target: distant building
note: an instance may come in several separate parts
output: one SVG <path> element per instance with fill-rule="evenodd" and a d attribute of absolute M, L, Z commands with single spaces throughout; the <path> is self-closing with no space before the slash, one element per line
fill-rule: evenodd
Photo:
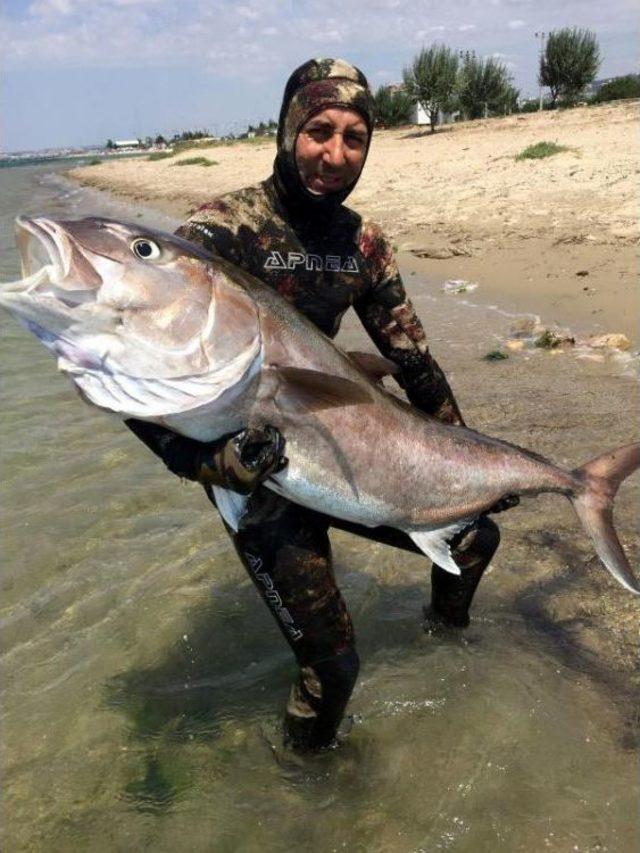
<path fill-rule="evenodd" d="M 410 120 L 411 124 L 422 125 L 430 125 L 431 123 L 429 116 L 424 109 L 420 103 L 414 104 Z"/>
<path fill-rule="evenodd" d="M 140 148 L 141 144 L 140 140 L 137 139 L 133 140 L 114 140 L 114 148 L 118 149 L 121 148 Z"/>
<path fill-rule="evenodd" d="M 422 126 L 430 126 L 431 122 L 428 114 L 420 103 L 415 103 L 413 107 L 409 120 L 410 124 Z M 452 113 L 443 113 L 441 110 L 438 117 L 438 124 L 445 124 L 453 122 L 459 114 L 458 112 Z M 395 84 L 391 83 L 384 87 L 392 94 L 404 90 L 403 84 Z"/>

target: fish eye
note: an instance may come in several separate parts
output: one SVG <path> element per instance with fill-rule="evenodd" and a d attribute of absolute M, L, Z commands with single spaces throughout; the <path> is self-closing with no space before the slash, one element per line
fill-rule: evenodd
<path fill-rule="evenodd" d="M 138 238 L 131 243 L 131 250 L 140 258 L 144 260 L 154 260 L 160 257 L 161 252 L 160 247 L 158 244 L 151 240 L 146 238 Z"/>

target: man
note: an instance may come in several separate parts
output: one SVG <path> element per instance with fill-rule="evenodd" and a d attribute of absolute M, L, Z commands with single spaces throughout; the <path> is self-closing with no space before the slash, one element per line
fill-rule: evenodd
<path fill-rule="evenodd" d="M 337 334 L 342 316 L 352 305 L 380 352 L 399 367 L 396 378 L 415 407 L 451 424 L 464 424 L 453 393 L 427 346 L 424 330 L 406 295 L 389 242 L 378 226 L 366 222 L 342 204 L 357 182 L 366 159 L 374 123 L 372 97 L 363 73 L 342 60 L 311 60 L 293 72 L 286 86 L 280 116 L 274 174 L 264 182 L 212 200 L 201 207 L 176 233 L 237 264 L 275 289 L 331 338 Z M 249 508 L 233 541 L 241 559 L 277 621 L 300 666 L 300 676 L 291 693 L 285 717 L 285 741 L 299 751 L 331 746 L 357 677 L 359 664 L 350 617 L 334 578 L 327 527 L 333 524 L 375 539 L 415 550 L 407 536 L 383 528 L 373 531 L 338 522 L 291 503 L 258 484 L 285 463 L 281 438 L 275 430 L 249 431 L 210 445 L 199 444 L 134 420 L 129 425 L 174 471 L 209 486 L 214 483 L 250 493 Z M 451 543 L 461 578 L 433 566 L 431 617 L 454 626 L 468 625 L 468 611 L 475 589 L 499 542 L 498 526 L 485 517 Z"/>

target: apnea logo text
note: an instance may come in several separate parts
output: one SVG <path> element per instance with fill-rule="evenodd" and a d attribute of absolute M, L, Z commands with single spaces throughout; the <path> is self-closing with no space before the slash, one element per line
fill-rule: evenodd
<path fill-rule="evenodd" d="M 358 273 L 359 269 L 356 258 L 352 256 L 343 257 L 335 255 L 322 256 L 314 254 L 306 254 L 299 252 L 282 253 L 274 250 L 269 255 L 264 264 L 264 270 L 294 270 L 301 268 L 310 271 L 322 271 Z"/>

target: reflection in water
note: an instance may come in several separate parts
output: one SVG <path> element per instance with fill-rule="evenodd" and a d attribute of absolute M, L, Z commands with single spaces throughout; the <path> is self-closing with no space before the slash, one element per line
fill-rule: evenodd
<path fill-rule="evenodd" d="M 341 749 L 304 760 L 287 754 L 280 746 L 280 716 L 294 672 L 293 660 L 200 489 L 175 481 L 119 424 L 81 405 L 42 348 L 3 316 L 3 492 L 2 663 L 5 694 L 2 710 L 6 849 L 206 851 L 267 850 L 432 851 L 633 850 L 637 785 L 633 768 L 632 689 L 611 665 L 611 645 L 621 642 L 594 603 L 625 595 L 612 584 L 598 600 L 597 578 L 604 575 L 568 506 L 555 496 L 528 503 L 500 519 L 504 543 L 480 592 L 471 627 L 466 633 L 425 634 L 419 621 L 428 588 L 425 558 L 337 534 L 332 535 L 338 580 L 353 615 L 363 668 L 350 710 L 356 723 Z M 483 430 L 535 448 L 564 464 L 578 464 L 604 448 L 629 441 L 629 384 L 610 366 L 558 356 L 551 374 L 544 352 L 487 365 L 481 358 L 504 333 L 503 317 L 455 301 L 427 283 L 415 296 L 435 350 L 458 392 L 468 421 Z M 131 221 L 137 213 L 83 190 L 65 198 L 55 183 L 29 183 L 46 171 L 12 169 L 3 180 L 1 280 L 16 278 L 18 260 L 11 246 L 10 219 L 15 211 L 75 215 L 112 212 Z M 619 528 L 637 565 L 637 532 L 630 526 L 637 484 L 630 484 L 619 500 Z M 340 337 L 346 348 L 364 348 L 351 322 Z"/>

